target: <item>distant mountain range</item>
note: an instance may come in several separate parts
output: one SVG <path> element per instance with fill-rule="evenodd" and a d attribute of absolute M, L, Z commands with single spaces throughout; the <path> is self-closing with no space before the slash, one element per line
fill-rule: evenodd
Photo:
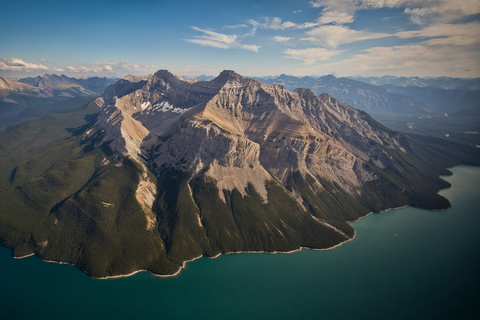
<path fill-rule="evenodd" d="M 281 75 L 275 78 L 255 78 L 260 81 L 272 84 L 276 83 L 284 85 L 290 90 L 298 88 L 310 88 L 318 94 L 329 93 L 335 98 L 356 108 L 367 112 L 374 116 L 381 114 L 396 114 L 429 115 L 447 112 L 452 113 L 461 112 L 466 109 L 480 109 L 480 79 L 430 78 L 420 78 L 416 77 L 402 78 L 387 76 L 379 78 L 372 77 L 368 78 L 338 78 L 332 75 L 323 76 L 318 78 Z"/>
<path fill-rule="evenodd" d="M 457 90 L 469 90 L 476 91 L 480 90 L 480 78 L 455 78 L 445 77 L 431 78 L 409 77 L 404 77 L 385 76 L 381 77 L 349 77 L 353 79 L 379 86 L 390 85 L 404 87 L 427 87 L 436 89 Z"/>
<path fill-rule="evenodd" d="M 77 105 L 77 102 L 71 102 L 70 99 L 78 99 L 83 102 L 87 97 L 98 95 L 110 85 L 118 81 L 119 79 L 94 77 L 77 79 L 62 75 L 52 75 L 48 74 L 32 78 L 27 78 L 16 80 L 0 77 L 0 127 L 11 123 L 21 121 L 33 117 L 37 117 L 52 112 L 65 112 L 69 110 L 69 106 Z"/>
<path fill-rule="evenodd" d="M 457 164 L 480 164 L 478 149 L 428 138 L 415 138 L 386 128 L 366 113 L 337 100 L 327 93 L 317 94 L 310 89 L 287 90 L 283 85 L 262 83 L 227 70 L 211 81 L 184 81 L 164 69 L 146 77 L 128 76 L 109 87 L 94 101 L 84 102 L 62 114 L 51 114 L 0 129 L 0 243 L 13 249 L 16 257 L 35 254 L 44 259 L 74 264 L 89 274 L 98 277 L 125 275 L 142 269 L 161 275 L 172 275 L 180 271 L 186 262 L 201 256 L 213 257 L 223 253 L 251 251 L 290 251 L 302 248 L 326 249 L 353 239 L 356 233 L 348 223 L 370 213 L 406 205 L 432 209 L 447 209 L 450 203 L 436 192 L 450 185 L 438 176 L 449 172 L 445 169 Z M 357 81 L 327 77 L 313 80 L 321 90 L 335 84 L 340 91 L 392 100 L 392 95 Z M 281 77 L 290 87 L 296 79 Z"/>
<path fill-rule="evenodd" d="M 332 75 L 329 75 L 317 78 L 307 77 L 298 77 L 283 75 L 276 78 L 270 79 L 256 78 L 260 81 L 273 84 L 277 83 L 285 86 L 289 90 L 294 90 L 297 88 L 308 88 L 313 90 L 318 94 L 327 93 L 331 95 L 336 99 L 373 115 L 381 113 L 397 113 L 420 114 L 430 113 L 433 111 L 431 106 L 422 101 L 406 95 L 392 93 L 384 88 L 348 78 L 338 78 Z"/>
<path fill-rule="evenodd" d="M 23 78 L 17 81 L 34 87 L 42 88 L 46 91 L 53 91 L 53 93 L 61 96 L 72 97 L 85 95 L 98 94 L 102 92 L 105 88 L 119 80 L 118 78 L 95 77 L 81 78 L 73 78 L 65 75 L 46 74 L 42 76 Z M 75 88 L 73 90 L 67 91 L 67 89 Z"/>

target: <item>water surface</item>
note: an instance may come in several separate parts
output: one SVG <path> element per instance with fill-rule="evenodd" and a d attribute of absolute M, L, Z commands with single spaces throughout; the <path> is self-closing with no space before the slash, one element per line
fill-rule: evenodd
<path fill-rule="evenodd" d="M 445 178 L 453 187 L 440 193 L 454 205 L 450 210 L 438 212 L 417 209 L 409 207 L 372 215 L 352 224 L 357 231 L 356 239 L 333 250 L 325 251 L 304 250 L 290 254 L 231 254 L 212 259 L 202 258 L 187 264 L 187 268 L 176 277 L 158 278 L 143 272 L 127 278 L 100 280 L 92 279 L 74 267 L 43 262 L 36 257 L 14 260 L 9 249 L 0 248 L 0 319 L 48 318 L 93 319 L 128 318 L 151 319 L 418 319 L 466 319 L 472 315 L 480 296 L 480 168 L 461 166 L 451 170 L 455 175 Z"/>

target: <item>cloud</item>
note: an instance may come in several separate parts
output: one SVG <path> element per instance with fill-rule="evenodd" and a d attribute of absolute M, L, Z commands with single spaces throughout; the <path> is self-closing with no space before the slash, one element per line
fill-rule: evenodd
<path fill-rule="evenodd" d="M 456 76 L 469 77 L 478 75 L 480 72 L 480 62 L 476 51 L 464 50 L 459 50 L 454 46 L 437 46 L 426 41 L 424 43 L 386 47 L 375 47 L 367 49 L 364 53 L 357 54 L 348 59 L 336 62 L 322 64 L 308 68 L 308 73 L 317 73 L 325 74 L 334 72 L 343 75 L 349 75 L 382 76 L 386 74 L 393 74 L 399 76 Z M 307 72 L 307 70 L 298 70 L 298 72 Z"/>
<path fill-rule="evenodd" d="M 431 25 L 419 30 L 401 31 L 396 33 L 395 36 L 405 39 L 406 38 L 438 38 L 447 45 L 467 45 L 477 43 L 479 42 L 480 28 L 480 22 L 473 22 L 462 24 L 446 24 L 442 23 Z"/>
<path fill-rule="evenodd" d="M 192 27 L 192 29 L 201 32 L 205 34 L 199 36 L 195 36 L 194 35 L 195 39 L 185 39 L 185 41 L 199 45 L 225 49 L 237 48 L 244 49 L 255 52 L 258 52 L 260 46 L 254 45 L 243 44 L 238 41 L 238 35 L 229 35 L 208 30 L 197 28 L 199 27 Z"/>
<path fill-rule="evenodd" d="M 64 68 L 49 68 L 43 65 L 28 63 L 21 59 L 15 58 L 8 59 L 3 57 L 0 61 L 0 71 L 30 72 L 38 75 L 47 72 L 62 72 L 74 77 L 83 76 L 92 76 L 123 77 L 129 74 L 145 75 L 152 74 L 161 69 L 166 69 L 173 73 L 178 75 L 197 76 L 203 74 L 218 74 L 221 70 L 217 68 L 212 68 L 203 66 L 187 65 L 165 65 L 143 64 L 136 64 L 131 62 L 127 59 L 123 61 L 105 62 L 92 62 L 84 65 L 72 66 L 68 66 Z"/>
<path fill-rule="evenodd" d="M 245 24 L 238 24 L 236 25 L 226 25 L 221 28 L 224 29 L 231 29 L 246 28 L 249 26 Z"/>
<path fill-rule="evenodd" d="M 327 24 L 331 23 L 340 24 L 348 24 L 354 22 L 354 17 L 353 13 L 337 11 L 326 11 L 318 20 L 320 24 Z"/>
<path fill-rule="evenodd" d="M 319 61 L 325 61 L 330 59 L 330 58 L 343 52 L 343 50 L 328 50 L 324 48 L 318 48 L 296 49 L 291 49 L 291 48 L 283 51 L 284 54 L 289 58 L 300 60 L 304 61 L 305 64 L 312 64 Z"/>
<path fill-rule="evenodd" d="M 61 72 L 65 70 L 58 68 L 50 68 L 42 64 L 38 64 L 27 62 L 19 58 L 0 58 L 0 70 L 13 71 L 27 72 L 38 71 L 57 71 Z"/>
<path fill-rule="evenodd" d="M 1 58 L 0 61 L 0 69 L 4 70 L 17 71 L 23 71 L 44 70 L 48 70 L 49 68 L 43 65 L 39 64 L 30 63 L 26 62 L 21 59 L 17 58 Z"/>
<path fill-rule="evenodd" d="M 94 73 L 109 72 L 113 72 L 114 70 L 111 66 L 107 65 L 102 65 L 104 66 L 82 66 L 76 67 L 68 66 L 66 67 L 66 71 L 78 73 Z"/>
<path fill-rule="evenodd" d="M 92 74 L 114 75 L 123 75 L 129 73 L 137 73 L 146 74 L 151 73 L 157 71 L 161 67 L 154 65 L 150 64 L 142 65 L 132 63 L 127 59 L 123 61 L 111 62 L 93 62 L 86 65 L 80 66 L 67 66 L 66 71 L 71 73 Z"/>
<path fill-rule="evenodd" d="M 257 28 L 274 30 L 279 31 L 279 30 L 294 29 L 305 29 L 320 25 L 316 22 L 308 22 L 300 24 L 295 23 L 290 21 L 286 21 L 282 22 L 282 19 L 278 17 L 270 18 L 264 18 L 265 21 L 262 23 L 252 19 L 248 20 L 248 23 L 252 25 L 254 29 L 251 33 L 251 35 L 254 35 Z"/>
<path fill-rule="evenodd" d="M 443 0 L 431 1 L 423 0 L 418 3 L 412 0 L 408 1 L 405 1 L 407 5 L 403 13 L 410 15 L 412 21 L 418 24 L 424 24 L 436 22 L 437 23 L 447 23 L 460 21 L 470 16 L 475 15 L 480 13 L 480 1 L 476 0 L 464 0 L 460 1 L 450 0 Z"/>
<path fill-rule="evenodd" d="M 335 48 L 340 45 L 350 43 L 366 40 L 383 38 L 392 36 L 391 34 L 383 33 L 375 33 L 364 31 L 358 31 L 345 26 L 337 25 L 324 25 L 310 30 L 305 33 L 310 37 L 300 39 L 302 40 L 309 41 L 316 44 L 332 48 Z"/>
<path fill-rule="evenodd" d="M 266 26 L 268 29 L 279 30 L 284 30 L 289 28 L 293 28 L 297 27 L 297 24 L 290 21 L 288 21 L 282 22 L 282 19 L 278 17 L 274 17 L 271 21 L 267 22 Z"/>
<path fill-rule="evenodd" d="M 284 43 L 289 41 L 291 39 L 290 37 L 280 36 L 276 36 L 272 39 L 276 42 Z"/>
<path fill-rule="evenodd" d="M 354 20 L 355 12 L 359 10 L 359 1 L 351 0 L 317 0 L 311 2 L 313 8 L 322 8 L 321 14 L 318 20 L 319 24 L 345 24 L 352 23 Z"/>
<path fill-rule="evenodd" d="M 422 25 L 420 29 L 400 31 L 394 34 L 373 33 L 364 31 L 353 30 L 346 26 L 340 25 L 324 25 L 305 32 L 310 37 L 302 39 L 329 48 L 336 48 L 342 44 L 369 39 L 378 39 L 384 37 L 396 37 L 402 39 L 414 40 L 415 43 L 404 44 L 387 47 L 383 47 L 378 43 L 374 46 L 341 61 L 321 63 L 303 70 L 299 68 L 298 72 L 308 73 L 317 72 L 324 74 L 334 72 L 338 74 L 349 75 L 359 74 L 364 75 L 376 75 L 381 76 L 387 74 L 429 76 L 449 76 L 476 77 L 480 72 L 480 61 L 478 53 L 480 49 L 480 22 L 476 21 L 465 23 L 444 23 L 432 21 L 428 25 Z M 307 60 L 312 55 L 296 53 L 296 58 Z M 308 63 L 312 64 L 315 59 L 311 59 Z"/>
<path fill-rule="evenodd" d="M 46 59 L 42 58 L 40 58 L 36 59 L 42 63 L 45 63 L 46 61 Z"/>
<path fill-rule="evenodd" d="M 460 1 L 456 0 L 316 0 L 311 2 L 312 7 L 317 8 L 322 8 L 321 14 L 318 21 L 323 24 L 333 23 L 336 24 L 346 24 L 354 22 L 356 11 L 385 8 L 404 8 L 404 13 L 409 15 L 412 21 L 418 24 L 427 24 L 435 22 L 441 22 L 446 23 L 458 21 L 480 13 L 480 1 L 476 0 L 464 0 Z"/>

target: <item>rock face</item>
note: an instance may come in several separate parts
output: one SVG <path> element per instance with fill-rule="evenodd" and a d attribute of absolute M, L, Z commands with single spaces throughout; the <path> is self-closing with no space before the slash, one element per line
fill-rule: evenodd
<path fill-rule="evenodd" d="M 101 114 L 90 135 L 99 135 L 99 144 L 107 142 L 120 156 L 129 156 L 144 164 L 147 154 L 158 168 L 169 167 L 197 175 L 202 172 L 215 179 L 220 193 L 225 189 L 231 191 L 236 187 L 243 195 L 248 183 L 252 183 L 267 202 L 264 184 L 266 180 L 277 178 L 285 187 L 290 173 L 298 171 L 304 176 L 312 176 L 319 190 L 325 189 L 320 179 L 325 181 L 352 195 L 358 194 L 364 182 L 379 179 L 376 170 L 393 166 L 389 149 L 399 153 L 407 153 L 400 140 L 409 139 L 397 133 L 390 132 L 376 123 L 366 114 L 337 101 L 327 94 L 318 96 L 310 89 L 298 89 L 292 92 L 279 85 L 268 85 L 251 79 L 247 79 L 231 71 L 224 71 L 215 79 L 209 82 L 189 83 L 182 81 L 166 71 L 160 71 L 146 80 L 134 81 L 123 80 L 106 92 Z"/>
<path fill-rule="evenodd" d="M 310 89 L 297 89 L 293 92 L 280 85 L 270 85 L 242 77 L 232 71 L 225 71 L 212 81 L 186 82 L 162 70 L 146 78 L 128 77 L 110 88 L 98 102 L 103 108 L 88 136 L 99 146 L 108 144 L 121 164 L 123 158 L 132 159 L 141 165 L 138 191 L 148 184 L 150 192 L 143 197 L 157 200 L 141 202 L 154 214 L 171 260 L 180 263 L 197 255 L 215 255 L 223 252 L 249 250 L 284 251 L 301 247 L 326 248 L 351 239 L 355 233 L 345 221 L 354 220 L 370 212 L 409 204 L 434 208 L 448 207 L 448 201 L 435 194 L 442 183 L 432 178 L 433 172 L 419 173 L 420 168 L 407 164 L 417 160 L 416 145 L 408 136 L 391 131 L 377 123 L 367 114 L 337 101 L 327 94 L 317 95 Z M 152 172 L 157 178 L 158 193 L 153 196 L 151 184 L 142 179 Z M 418 188 L 412 182 L 417 179 L 426 179 L 433 188 Z"/>
<path fill-rule="evenodd" d="M 43 258 L 75 264 L 91 275 L 101 277 L 129 274 L 138 270 L 148 270 L 156 274 L 171 275 L 179 271 L 185 262 L 204 255 L 212 257 L 222 253 L 246 251 L 290 251 L 303 248 L 327 249 L 352 239 L 356 233 L 348 223 L 369 213 L 406 205 L 435 209 L 446 209 L 450 203 L 436 193 L 449 185 L 437 176 L 455 161 L 447 160 L 433 163 L 431 154 L 440 154 L 439 149 L 427 149 L 408 136 L 388 130 L 365 113 L 337 101 L 327 94 L 317 95 L 310 89 L 288 90 L 281 85 L 267 85 L 226 70 L 211 81 L 186 82 L 166 71 L 160 71 L 148 77 L 129 76 L 109 88 L 95 103 L 101 108 L 97 118 L 88 115 L 96 106 L 92 102 L 79 116 L 65 114 L 61 118 L 76 124 L 80 118 L 90 122 L 79 127 L 69 125 L 59 138 L 45 129 L 22 141 L 35 141 L 38 145 L 17 157 L 8 141 L 34 129 L 12 128 L 6 131 L 5 143 L 0 138 L 0 150 L 9 150 L 21 163 L 4 160 L 0 176 L 5 192 L 0 195 L 0 238 L 3 244 L 14 248 L 17 257 L 36 253 Z M 58 130 L 58 124 L 65 121 L 51 123 L 51 130 Z M 37 129 L 37 121 L 24 124 Z M 47 117 L 41 121 L 56 121 L 56 117 Z M 10 206 L 11 199 L 20 205 Z"/>

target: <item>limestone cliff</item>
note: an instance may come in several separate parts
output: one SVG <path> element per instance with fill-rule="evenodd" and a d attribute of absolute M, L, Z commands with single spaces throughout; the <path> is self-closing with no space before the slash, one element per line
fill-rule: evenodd
<path fill-rule="evenodd" d="M 366 114 L 337 101 L 327 94 L 318 96 L 310 89 L 298 89 L 292 92 L 279 85 L 269 85 L 250 79 L 244 78 L 232 71 L 225 71 L 212 81 L 190 83 L 183 81 L 166 71 L 159 71 L 154 75 L 138 81 L 123 80 L 106 92 L 102 112 L 90 134 L 101 133 L 100 143 L 108 142 L 111 148 L 123 156 L 129 156 L 140 162 L 145 162 L 145 154 L 153 150 L 148 159 L 154 162 L 157 168 L 170 167 L 197 175 L 205 171 L 207 175 L 215 180 L 222 200 L 224 189 L 231 191 L 236 188 L 244 195 L 248 183 L 252 183 L 265 201 L 268 201 L 264 185 L 266 181 L 275 177 L 287 188 L 289 175 L 296 171 L 313 178 L 316 192 L 328 191 L 330 185 L 355 197 L 360 196 L 365 183 L 381 179 L 377 171 L 394 165 L 388 150 L 406 154 L 405 148 L 400 141 L 408 142 L 408 138 L 398 133 L 391 132 L 374 121 Z M 302 193 L 294 192 L 298 199 L 302 201 Z"/>
<path fill-rule="evenodd" d="M 309 89 L 286 90 L 282 85 L 267 85 L 226 70 L 211 81 L 186 82 L 165 70 L 146 77 L 128 76 L 109 88 L 100 98 L 69 113 L 44 117 L 6 128 L 0 140 L 1 161 L 0 182 L 4 191 L 0 194 L 0 238 L 3 245 L 14 248 L 15 256 L 37 255 L 44 259 L 74 264 L 89 274 L 99 277 L 123 275 L 143 270 L 162 275 L 175 274 L 189 261 L 200 256 L 214 257 L 221 253 L 250 251 L 285 252 L 302 248 L 327 249 L 354 238 L 355 232 L 348 222 L 370 213 L 407 205 L 431 209 L 448 209 L 448 201 L 436 193 L 449 185 L 438 177 L 447 167 L 478 158 L 478 151 L 416 139 L 385 128 L 366 114 L 334 99 L 327 94 L 317 95 Z"/>

